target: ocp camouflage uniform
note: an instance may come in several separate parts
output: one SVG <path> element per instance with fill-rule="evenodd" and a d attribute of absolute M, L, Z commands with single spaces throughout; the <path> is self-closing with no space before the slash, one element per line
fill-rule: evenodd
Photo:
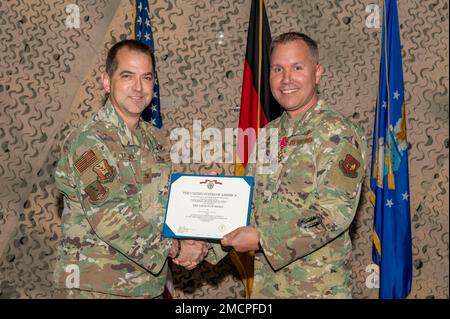
<path fill-rule="evenodd" d="M 162 133 L 144 121 L 140 121 L 138 129 L 130 130 L 108 101 L 99 112 L 87 120 L 68 138 L 56 171 L 56 183 L 58 188 L 64 195 L 64 209 L 62 217 L 62 242 L 58 250 L 59 255 L 54 274 L 55 286 L 60 289 L 79 289 L 86 292 L 74 295 L 89 296 L 90 291 L 104 294 L 142 298 L 152 298 L 162 294 L 166 280 L 167 266 L 166 259 L 173 240 L 161 238 L 171 165 L 168 146 Z"/>
<path fill-rule="evenodd" d="M 248 164 L 247 174 L 255 176 L 254 217 L 253 222 L 260 236 L 260 243 L 263 251 L 258 251 L 255 256 L 255 274 L 252 298 L 351 298 L 351 271 L 349 260 L 352 246 L 349 234 L 349 227 L 355 215 L 363 180 L 366 160 L 366 141 L 361 131 L 342 115 L 326 105 L 321 99 L 317 105 L 310 109 L 300 118 L 290 119 L 285 111 L 280 118 L 269 123 L 266 128 L 279 128 L 279 143 L 286 146 L 280 148 L 278 169 L 271 174 L 260 174 L 256 173 L 266 164 Z"/>

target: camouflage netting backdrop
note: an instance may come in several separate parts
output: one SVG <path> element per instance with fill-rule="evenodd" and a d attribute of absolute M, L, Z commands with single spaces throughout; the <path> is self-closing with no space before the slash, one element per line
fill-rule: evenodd
<path fill-rule="evenodd" d="M 61 150 L 61 143 L 70 130 L 100 107 L 104 98 L 99 79 L 107 50 L 114 43 L 131 35 L 132 23 L 132 0 L 32 0 L 23 2 L 0 1 L 0 177 L 0 298 L 52 298 L 52 275 L 60 232 L 61 197 L 54 186 L 54 169 Z M 449 190 L 448 109 L 448 1 L 429 0 L 419 1 L 398 0 L 402 42 L 409 149 L 414 270 L 412 298 L 448 298 L 448 194 Z M 250 1 L 151 0 L 164 128 L 185 127 L 192 130 L 193 119 L 202 120 L 202 127 L 237 127 Z M 319 94 L 352 120 L 360 124 L 371 142 L 377 87 L 381 28 L 372 28 L 370 22 L 376 11 L 365 8 L 372 2 L 353 0 L 331 1 L 265 0 L 273 36 L 291 30 L 305 32 L 318 41 L 325 71 Z M 243 287 L 229 258 L 214 267 L 204 264 L 192 273 L 174 267 L 175 297 L 196 298 L 238 298 L 243 296 Z M 371 289 L 371 242 L 373 209 L 368 200 L 367 177 L 359 209 L 351 230 L 353 242 L 354 297 L 359 298 L 377 298 L 377 289 Z M 232 165 L 187 165 L 176 167 L 181 172 L 206 172 L 212 170 L 232 174 Z M 68 28 L 66 7 L 73 3 L 79 7 L 80 28 Z"/>

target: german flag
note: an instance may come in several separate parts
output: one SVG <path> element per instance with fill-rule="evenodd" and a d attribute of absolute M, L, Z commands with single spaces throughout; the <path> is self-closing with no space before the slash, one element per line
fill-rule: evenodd
<path fill-rule="evenodd" d="M 269 55 L 271 39 L 270 29 L 263 0 L 252 0 L 248 31 L 247 43 L 242 90 L 239 124 L 240 132 L 239 131 L 235 168 L 235 175 L 244 175 L 249 155 L 256 141 L 259 128 L 264 127 L 267 123 L 281 115 L 281 110 L 279 105 L 273 97 L 270 90 L 269 83 Z M 254 252 L 244 253 L 239 253 L 233 250 L 230 255 L 232 260 L 237 268 L 246 287 L 246 297 L 250 298 L 253 284 L 254 266 Z M 254 130 L 255 134 L 249 134 L 245 140 L 243 136 L 247 129 Z"/>
<path fill-rule="evenodd" d="M 279 105 L 273 97 L 270 90 L 269 81 L 269 54 L 271 39 L 270 29 L 263 0 L 252 0 L 248 32 L 242 91 L 239 123 L 239 127 L 244 131 L 249 128 L 254 129 L 257 137 L 258 129 L 265 126 L 267 123 L 281 115 L 281 110 Z M 251 137 L 247 139 L 239 138 L 237 148 L 237 154 L 235 170 L 235 175 L 244 175 L 249 155 L 256 140 Z"/>

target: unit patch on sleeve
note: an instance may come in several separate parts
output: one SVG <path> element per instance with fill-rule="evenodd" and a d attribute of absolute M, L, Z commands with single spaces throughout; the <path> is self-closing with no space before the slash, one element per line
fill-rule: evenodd
<path fill-rule="evenodd" d="M 84 189 L 86 193 L 88 195 L 88 199 L 93 205 L 102 201 L 107 197 L 108 193 L 108 189 L 103 186 L 98 180 L 96 180 L 90 184 Z"/>
<path fill-rule="evenodd" d="M 116 174 L 115 168 L 110 166 L 107 160 L 105 158 L 93 166 L 93 171 L 97 174 L 99 181 L 104 182 L 111 182 L 113 181 Z"/>
<path fill-rule="evenodd" d="M 344 160 L 340 160 L 339 163 L 339 167 L 345 176 L 352 178 L 354 178 L 358 177 L 358 169 L 360 166 L 360 162 L 354 158 L 351 154 L 346 154 Z"/>
<path fill-rule="evenodd" d="M 334 187 L 338 190 L 344 191 L 352 195 L 356 191 L 361 180 L 364 176 L 364 171 L 363 160 L 359 150 L 346 141 L 344 146 L 339 150 L 333 163 L 326 173 L 324 183 L 331 187 Z"/>

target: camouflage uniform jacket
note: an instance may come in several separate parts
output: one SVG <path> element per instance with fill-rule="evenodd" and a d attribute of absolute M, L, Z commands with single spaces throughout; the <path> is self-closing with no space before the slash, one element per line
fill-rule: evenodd
<path fill-rule="evenodd" d="M 359 128 L 320 100 L 317 105 L 307 111 L 300 118 L 290 119 L 285 112 L 280 118 L 269 123 L 266 128 L 278 128 L 278 140 L 280 144 L 279 161 L 276 172 L 272 174 L 258 174 L 258 167 L 266 164 L 249 164 L 247 174 L 255 176 L 254 217 L 253 222 L 259 234 L 262 250 L 256 252 L 254 284 L 252 298 L 351 298 L 351 270 L 348 264 L 352 247 L 348 229 L 354 217 L 358 203 L 363 180 L 366 157 L 366 141 Z"/>
<path fill-rule="evenodd" d="M 62 217 L 62 228 L 63 238 L 58 251 L 58 258 L 54 274 L 55 285 L 60 289 L 75 288 L 114 295 L 146 298 L 156 297 L 163 292 L 167 270 L 166 260 L 172 241 L 161 237 L 161 232 L 166 202 L 169 177 L 171 166 L 168 146 L 162 133 L 144 121 L 140 121 L 139 126 L 136 130 L 130 130 L 108 101 L 101 110 L 83 123 L 67 140 L 55 174 L 57 187 L 64 195 L 64 209 Z"/>

